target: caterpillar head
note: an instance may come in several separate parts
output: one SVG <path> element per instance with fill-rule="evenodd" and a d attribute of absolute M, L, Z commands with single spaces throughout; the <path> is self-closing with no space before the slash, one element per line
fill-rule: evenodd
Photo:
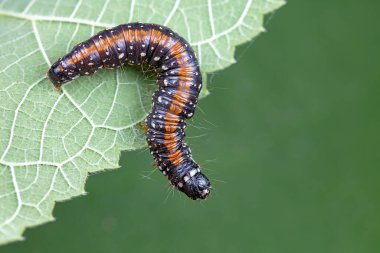
<path fill-rule="evenodd" d="M 184 192 L 188 197 L 194 200 L 199 199 L 206 199 L 210 193 L 211 187 L 210 181 L 208 179 L 203 173 L 199 172 L 193 176 L 189 178 L 185 178 L 185 181 L 180 189 L 180 191 Z"/>

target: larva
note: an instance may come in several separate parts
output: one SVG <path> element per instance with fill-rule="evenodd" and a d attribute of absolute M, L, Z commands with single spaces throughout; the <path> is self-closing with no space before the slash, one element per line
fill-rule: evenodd
<path fill-rule="evenodd" d="M 58 90 L 63 84 L 83 75 L 91 75 L 101 68 L 117 68 L 127 63 L 131 65 L 147 65 L 154 70 L 157 76 L 158 89 L 152 96 L 153 106 L 145 121 L 147 125 L 147 142 L 151 153 L 158 167 L 168 178 L 172 185 L 192 199 L 204 199 L 209 195 L 211 187 L 208 179 L 201 171 L 197 163 L 193 160 L 190 149 L 184 141 L 185 135 L 184 129 L 186 125 L 185 120 L 193 116 L 198 101 L 198 97 L 202 86 L 202 79 L 197 60 L 193 51 L 187 42 L 169 28 L 155 24 L 134 23 L 120 25 L 113 28 L 104 30 L 85 41 L 77 45 L 68 53 L 52 65 L 48 72 L 48 77 Z"/>

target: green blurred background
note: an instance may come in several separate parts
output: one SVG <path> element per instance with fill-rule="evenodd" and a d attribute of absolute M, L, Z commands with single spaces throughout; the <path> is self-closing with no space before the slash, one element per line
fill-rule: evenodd
<path fill-rule="evenodd" d="M 19 252 L 211 252 L 339 252 L 380 252 L 379 156 L 380 60 L 379 1 L 333 1 L 291 0 L 267 22 L 268 32 L 259 36 L 253 44 L 240 46 L 237 52 L 238 63 L 208 78 L 212 95 L 200 102 L 200 109 L 188 130 L 188 139 L 196 158 L 213 181 L 215 190 L 206 202 L 193 202 L 176 192 L 171 191 L 166 180 L 152 165 L 152 158 L 147 150 L 124 153 L 121 162 L 122 168 L 90 177 L 86 188 L 89 194 L 57 205 L 54 212 L 56 222 L 26 230 L 26 240 L 1 247 L 0 252 L 14 253 Z"/>

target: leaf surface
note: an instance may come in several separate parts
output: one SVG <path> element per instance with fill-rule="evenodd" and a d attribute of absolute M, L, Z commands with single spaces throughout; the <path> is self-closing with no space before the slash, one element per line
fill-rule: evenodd
<path fill-rule="evenodd" d="M 90 77 L 82 77 L 64 86 L 61 93 L 55 91 L 45 74 L 52 63 L 75 45 L 101 30 L 125 23 L 136 21 L 162 24 L 170 27 L 190 42 L 197 55 L 203 74 L 222 69 L 234 63 L 235 46 L 251 39 L 263 31 L 263 15 L 274 10 L 284 4 L 284 0 L 158 0 L 106 0 L 102 1 L 86 0 L 1 0 L 0 5 L 0 194 L 0 244 L 22 239 L 22 233 L 25 228 L 53 220 L 52 212 L 55 201 L 62 201 L 85 193 L 84 186 L 89 173 L 118 167 L 120 151 L 137 149 L 145 146 L 145 135 L 138 125 L 147 115 L 151 107 L 151 95 L 155 89 L 155 80 L 145 77 L 139 69 L 127 67 L 116 70 L 103 70 Z M 207 89 L 203 89 L 202 97 L 207 93 Z"/>

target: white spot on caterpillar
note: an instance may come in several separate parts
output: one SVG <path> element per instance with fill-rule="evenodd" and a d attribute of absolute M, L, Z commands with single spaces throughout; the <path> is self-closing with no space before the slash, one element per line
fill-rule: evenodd
<path fill-rule="evenodd" d="M 190 178 L 187 176 L 186 176 L 183 178 L 184 182 L 187 182 Z"/>
<path fill-rule="evenodd" d="M 167 70 L 169 68 L 167 66 L 163 65 L 162 64 L 162 68 L 163 70 Z"/>
<path fill-rule="evenodd" d="M 87 66 L 93 66 L 95 64 L 91 62 L 87 64 L 89 65 Z"/>
<path fill-rule="evenodd" d="M 122 54 L 119 54 L 118 58 L 120 59 L 124 57 L 124 53 L 120 53 Z"/>
<path fill-rule="evenodd" d="M 130 49 L 133 49 L 133 46 L 130 46 Z"/>
<path fill-rule="evenodd" d="M 180 188 L 182 188 L 183 187 L 183 183 L 179 182 L 177 186 Z"/>
<path fill-rule="evenodd" d="M 109 51 L 104 52 L 107 54 L 105 55 L 109 55 Z"/>
<path fill-rule="evenodd" d="M 142 56 L 140 57 L 143 57 L 147 55 L 145 54 L 147 53 L 143 52 L 139 54 Z"/>
<path fill-rule="evenodd" d="M 198 170 L 194 169 L 190 171 L 190 177 L 193 177 L 196 173 L 197 175 L 197 171 Z"/>
<path fill-rule="evenodd" d="M 209 190 L 208 189 L 204 189 L 201 194 L 203 195 L 201 196 L 204 196 L 208 194 L 209 192 Z"/>
<path fill-rule="evenodd" d="M 161 103 L 162 103 L 162 97 L 160 95 L 158 98 L 158 102 Z"/>
<path fill-rule="evenodd" d="M 160 59 L 160 57 L 156 56 L 155 58 L 154 56 L 154 61 L 159 61 Z"/>

